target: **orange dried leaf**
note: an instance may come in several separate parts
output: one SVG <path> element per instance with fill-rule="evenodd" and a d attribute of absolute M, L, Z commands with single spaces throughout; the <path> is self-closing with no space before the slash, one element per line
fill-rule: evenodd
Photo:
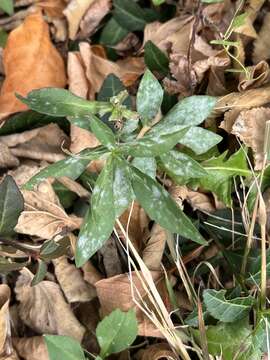
<path fill-rule="evenodd" d="M 40 12 L 29 15 L 25 20 L 24 23 L 10 33 L 4 53 L 3 61 L 6 75 L 0 94 L 0 121 L 9 115 L 17 112 L 26 110 L 27 106 L 22 103 L 15 97 L 15 92 L 25 96 L 29 92 L 34 89 L 45 87 L 65 87 L 66 83 L 65 69 L 63 60 L 60 55 L 51 42 L 49 34 L 49 29 Z"/>

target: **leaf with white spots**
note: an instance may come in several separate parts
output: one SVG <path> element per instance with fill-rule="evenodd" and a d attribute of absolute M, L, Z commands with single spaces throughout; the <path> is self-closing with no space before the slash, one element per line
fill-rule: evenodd
<path fill-rule="evenodd" d="M 159 164 L 164 171 L 179 185 L 185 184 L 189 179 L 194 178 L 199 178 L 208 174 L 206 171 L 199 163 L 194 160 L 189 156 L 185 154 L 175 150 L 171 150 L 170 152 L 160 155 L 160 159 Z"/>
<path fill-rule="evenodd" d="M 132 177 L 132 184 L 135 195 L 138 201 L 148 214 L 150 218 L 154 220 L 166 229 L 174 233 L 177 233 L 200 244 L 206 244 L 206 241 L 202 237 L 191 221 L 176 204 L 169 194 L 163 187 L 150 177 L 144 174 L 134 167 L 132 169 L 133 176 Z"/>
<path fill-rule="evenodd" d="M 104 318 L 98 325 L 96 331 L 97 339 L 101 349 L 100 356 L 103 359 L 109 355 L 113 353 L 117 353 L 122 351 L 127 348 L 133 343 L 136 338 L 138 331 L 138 327 L 135 312 L 133 308 L 127 312 L 123 312 L 117 308 L 109 315 Z"/>
<path fill-rule="evenodd" d="M 90 126 L 92 131 L 99 141 L 110 150 L 114 149 L 116 145 L 116 141 L 115 136 L 113 132 L 109 127 L 108 125 L 107 125 L 95 116 L 93 115 L 91 118 Z"/>
<path fill-rule="evenodd" d="M 113 188 L 114 202 L 115 214 L 118 218 L 128 207 L 134 198 L 134 195 L 132 187 L 130 177 L 131 179 L 130 171 L 128 165 L 125 160 L 123 160 L 116 156 L 113 160 L 114 171 L 113 184 Z"/>
<path fill-rule="evenodd" d="M 156 161 L 154 157 L 137 157 L 139 158 L 134 158 L 132 162 L 132 165 L 137 168 L 142 172 L 146 174 L 154 179 L 156 178 L 156 174 L 157 166 Z"/>
<path fill-rule="evenodd" d="M 141 81 L 138 89 L 137 98 L 137 110 L 141 117 L 144 124 L 146 125 L 151 124 L 151 122 L 157 114 L 160 108 L 163 98 L 163 90 L 159 82 L 151 72 L 151 71 L 147 69 Z"/>
<path fill-rule="evenodd" d="M 114 199 L 113 186 L 113 163 L 112 158 L 108 158 L 107 162 L 96 182 L 91 198 L 91 205 L 86 215 L 78 237 L 75 258 L 77 267 L 82 266 L 90 257 L 94 255 L 96 251 L 100 249 L 105 242 L 109 237 L 113 229 L 115 221 Z"/>

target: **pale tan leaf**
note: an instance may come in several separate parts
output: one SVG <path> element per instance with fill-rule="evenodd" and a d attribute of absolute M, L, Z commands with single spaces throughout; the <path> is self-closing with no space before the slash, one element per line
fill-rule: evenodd
<path fill-rule="evenodd" d="M 0 141 L 0 168 L 10 168 L 19 166 L 20 163 L 18 158 L 13 155 L 9 149 L 7 145 L 6 145 Z"/>
<path fill-rule="evenodd" d="M 258 89 L 251 89 L 240 93 L 238 92 L 234 92 L 220 98 L 217 104 L 215 112 L 213 113 L 213 117 L 219 116 L 221 114 L 225 112 L 224 119 L 225 120 L 221 123 L 220 127 L 230 133 L 233 125 L 236 119 L 242 110 L 246 110 L 255 107 L 259 107 L 270 102 L 270 86 L 266 86 Z"/>
<path fill-rule="evenodd" d="M 4 50 L 4 65 L 6 77 L 0 92 L 0 120 L 13 113 L 26 110 L 27 106 L 25 105 L 15 97 L 15 92 L 25 96 L 29 92 L 34 89 L 45 87 L 65 87 L 66 83 L 65 69 L 63 60 L 56 49 L 50 41 L 49 30 L 47 23 L 43 19 L 41 13 L 36 13 L 28 16 L 22 25 L 18 27 L 9 34 L 7 44 Z"/>
<path fill-rule="evenodd" d="M 86 302 L 91 300 L 96 297 L 96 292 L 94 287 L 93 287 L 83 279 L 83 276 L 80 270 L 73 265 L 74 264 L 69 263 L 67 257 L 63 256 L 53 260 L 55 270 L 55 274 L 60 285 L 60 286 L 64 293 L 69 303 L 76 302 Z"/>
<path fill-rule="evenodd" d="M 204 211 L 210 213 L 215 211 L 216 209 L 213 202 L 210 197 L 210 196 L 201 192 L 197 191 L 193 191 L 188 189 L 187 200 L 190 204 L 194 210 L 198 210 L 197 209 L 204 212 Z"/>
<path fill-rule="evenodd" d="M 88 95 L 88 90 L 89 86 L 88 81 L 86 77 L 84 65 L 83 61 L 79 52 L 69 52 L 68 55 L 67 70 L 69 81 L 69 90 L 76 95 L 81 97 L 87 99 Z"/>
<path fill-rule="evenodd" d="M 17 185 L 20 187 L 23 185 L 35 175 L 44 167 L 47 166 L 47 162 L 46 164 L 45 162 L 40 164 L 36 162 L 32 161 L 27 161 L 27 162 L 20 165 L 17 169 L 11 170 L 7 173 L 13 177 Z"/>
<path fill-rule="evenodd" d="M 68 138 L 66 134 L 59 128 L 57 124 L 50 124 L 43 127 L 32 130 L 25 131 L 21 133 L 3 136 L 0 136 L 0 143 L 2 143 L 9 147 L 11 153 L 15 156 L 38 160 L 42 160 L 50 162 L 55 162 L 61 160 L 65 158 L 65 155 L 60 147 L 68 142 Z"/>
<path fill-rule="evenodd" d="M 145 264 L 148 268 L 149 270 L 156 271 L 160 270 L 162 258 L 164 251 L 167 238 L 167 231 L 158 224 L 156 222 L 152 228 L 151 230 L 150 237 L 144 249 L 142 254 L 142 258 Z"/>
<path fill-rule="evenodd" d="M 238 90 L 241 91 L 253 88 L 257 88 L 260 87 L 269 82 L 270 76 L 270 72 L 268 63 L 265 61 L 260 61 L 259 63 L 246 69 L 249 71 L 249 78 L 247 79 L 246 80 L 245 73 L 241 73 L 239 79 L 239 81 Z"/>
<path fill-rule="evenodd" d="M 255 170 L 261 170 L 263 165 L 264 153 L 264 147 L 265 127 L 266 121 L 270 120 L 270 108 L 255 108 L 247 111 L 242 111 L 236 120 L 232 128 L 232 134 L 233 134 L 239 137 L 241 141 L 243 141 L 245 145 L 252 148 L 255 162 Z"/>
<path fill-rule="evenodd" d="M 144 301 L 151 309 L 151 305 L 148 302 L 146 292 L 142 285 L 140 280 L 134 271 L 131 280 L 126 273 L 109 278 L 101 280 L 95 283 L 99 300 L 101 305 L 102 315 L 107 315 L 115 309 L 118 308 L 123 311 L 127 311 L 132 308 L 135 308 L 137 318 L 139 327 L 138 333 L 142 336 L 147 336 L 162 337 L 161 333 L 156 329 L 154 325 L 134 303 L 131 290 L 131 281 L 134 287 L 134 295 L 137 301 L 141 302 L 141 300 L 137 294 L 137 290 Z M 150 272 L 153 278 L 164 302 L 170 308 L 168 296 L 164 282 L 162 279 L 160 272 Z"/>
<path fill-rule="evenodd" d="M 11 294 L 10 290 L 8 286 L 4 284 L 1 284 L 0 287 L 0 356 L 3 355 L 8 355 L 12 353 L 12 348 L 10 348 L 10 346 L 8 342 L 11 335 L 10 324 L 9 307 L 9 303 Z"/>
<path fill-rule="evenodd" d="M 49 356 L 48 354 L 47 347 L 42 336 L 34 336 L 36 337 L 24 338 L 13 338 L 13 344 L 19 356 L 26 360 L 49 360 Z"/>
<path fill-rule="evenodd" d="M 164 343 L 160 343 L 156 344 L 153 344 L 146 348 L 141 350 L 136 354 L 135 359 L 138 360 L 177 360 L 178 356 L 171 350 L 168 344 Z"/>
<path fill-rule="evenodd" d="M 22 190 L 25 202 L 24 206 L 24 210 L 21 214 L 15 229 L 19 233 L 21 233 L 40 237 L 43 239 L 50 239 L 63 230 L 66 229 L 70 231 L 79 228 L 82 222 L 79 218 L 68 216 L 62 207 L 49 182 L 49 180 L 38 185 L 37 191 Z"/>
<path fill-rule="evenodd" d="M 85 263 L 82 267 L 83 273 L 83 277 L 85 281 L 94 286 L 96 282 L 102 279 L 103 277 L 89 260 L 89 261 Z"/>
<path fill-rule="evenodd" d="M 19 314 L 24 323 L 37 332 L 42 334 L 46 333 L 70 336 L 80 341 L 82 340 L 85 330 L 75 317 L 70 307 L 65 301 L 61 291 L 59 285 L 51 281 L 42 281 L 35 286 L 31 286 L 31 282 L 33 278 L 33 274 L 28 269 L 24 268 L 20 273 L 21 273 L 16 283 L 15 289 L 16 297 L 19 302 Z"/>
<path fill-rule="evenodd" d="M 78 36 L 83 39 L 88 38 L 95 32 L 101 20 L 107 15 L 111 8 L 112 2 L 111 0 L 94 0 L 83 17 L 80 23 L 80 31 Z"/>
<path fill-rule="evenodd" d="M 254 48 L 252 56 L 252 59 L 254 63 L 258 63 L 259 61 L 266 60 L 270 58 L 270 35 L 269 37 L 270 29 L 270 12 L 269 12 L 265 15 L 264 19 L 263 24 L 258 34 L 258 36 L 254 42 Z"/>
<path fill-rule="evenodd" d="M 69 29 L 69 36 L 71 40 L 74 40 L 78 31 L 81 19 L 82 19 L 86 12 L 89 7 L 90 7 L 94 0 L 71 0 L 66 8 L 63 12 L 66 17 L 68 21 Z"/>
<path fill-rule="evenodd" d="M 66 188 L 75 193 L 80 197 L 84 197 L 89 198 L 90 194 L 84 187 L 77 182 L 68 177 L 61 177 L 57 179 L 57 181 L 66 187 Z"/>

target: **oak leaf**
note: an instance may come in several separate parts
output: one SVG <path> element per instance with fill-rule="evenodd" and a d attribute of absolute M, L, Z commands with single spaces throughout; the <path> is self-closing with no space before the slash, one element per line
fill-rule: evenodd
<path fill-rule="evenodd" d="M 15 96 L 15 92 L 24 96 L 32 90 L 44 87 L 65 87 L 66 83 L 65 69 L 63 60 L 58 52 L 51 42 L 49 34 L 49 28 L 47 24 L 44 20 L 40 12 L 36 13 L 30 14 L 21 25 L 11 32 L 8 38 L 6 46 L 4 50 L 4 57 L 3 59 L 6 77 L 0 92 L 0 121 L 9 115 L 13 113 L 26 110 L 27 106 L 22 103 Z"/>

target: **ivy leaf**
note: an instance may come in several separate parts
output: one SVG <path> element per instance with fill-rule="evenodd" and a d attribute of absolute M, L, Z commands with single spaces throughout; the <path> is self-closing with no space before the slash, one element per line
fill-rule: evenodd
<path fill-rule="evenodd" d="M 132 167 L 132 185 L 136 198 L 152 220 L 154 220 L 166 229 L 174 233 L 177 233 L 200 244 L 208 244 L 201 236 L 191 221 L 182 211 L 164 188 L 149 176 L 144 174 L 134 167 Z"/>
<path fill-rule="evenodd" d="M 154 157 L 150 158 L 152 157 L 143 158 L 145 157 L 137 157 L 139 158 L 134 158 L 132 162 L 132 165 L 138 169 L 143 173 L 147 174 L 149 176 L 154 179 L 156 178 L 156 174 L 157 166 L 156 161 Z"/>
<path fill-rule="evenodd" d="M 222 154 L 218 157 L 210 159 L 202 163 L 203 167 L 207 171 L 208 175 L 203 177 L 198 180 L 199 185 L 206 190 L 214 192 L 218 197 L 225 205 L 230 206 L 231 204 L 231 181 L 234 176 L 240 175 L 245 176 L 249 176 L 251 173 L 248 168 L 246 158 L 243 150 L 241 148 L 235 153 L 227 160 L 226 159 L 227 151 Z"/>
<path fill-rule="evenodd" d="M 85 358 L 83 350 L 79 342 L 70 337 L 66 336 L 50 335 L 45 335 L 44 337 L 48 352 L 50 360 L 57 360 L 61 359 L 70 360 L 85 360 Z"/>
<path fill-rule="evenodd" d="M 96 332 L 97 339 L 101 349 L 100 356 L 102 359 L 113 353 L 117 353 L 122 351 L 127 348 L 133 343 L 136 338 L 138 331 L 138 327 L 135 312 L 133 308 L 127 312 L 123 312 L 119 309 L 115 309 L 111 314 L 107 316 L 99 323 L 97 327 Z"/>
<path fill-rule="evenodd" d="M 188 130 L 188 126 L 179 127 L 178 131 L 164 134 L 160 133 L 153 132 L 150 130 L 143 138 L 129 142 L 120 146 L 119 149 L 124 154 L 137 157 L 155 157 L 161 154 L 165 153 L 170 150 L 178 143 Z M 154 129 L 155 127 L 151 128 Z"/>
<path fill-rule="evenodd" d="M 10 175 L 6 175 L 4 179 L 0 185 L 0 235 L 10 235 L 14 232 L 13 230 L 17 223 L 20 215 L 24 208 L 24 200 L 22 195 L 15 181 Z"/>
<path fill-rule="evenodd" d="M 14 9 L 13 0 L 1 0 L 0 3 L 0 9 L 1 9 L 9 15 L 13 15 L 14 11 Z"/>
<path fill-rule="evenodd" d="M 204 303 L 206 306 L 208 312 L 215 318 L 223 322 L 233 322 L 243 318 L 247 316 L 251 308 L 255 304 L 255 300 L 252 296 L 233 298 L 235 299 L 229 300 L 225 299 L 226 290 L 222 290 L 218 291 L 211 289 L 206 289 L 203 294 Z"/>
<path fill-rule="evenodd" d="M 66 176 L 74 180 L 78 178 L 83 172 L 88 165 L 91 160 L 99 159 L 102 155 L 106 154 L 107 150 L 102 147 L 99 147 L 95 149 L 84 149 L 79 153 L 75 155 L 68 157 L 53 164 L 48 166 L 30 179 L 23 187 L 23 188 L 27 190 L 31 190 L 39 183 L 49 177 L 53 177 L 58 178 L 64 176 Z"/>
<path fill-rule="evenodd" d="M 170 152 L 160 155 L 160 159 L 159 164 L 164 171 L 179 185 L 185 184 L 189 179 L 194 178 L 199 178 L 208 174 L 206 171 L 199 163 L 194 160 L 189 156 L 185 154 L 175 150 L 171 150 Z"/>
<path fill-rule="evenodd" d="M 115 216 L 118 217 L 126 210 L 134 198 L 134 195 L 131 183 L 131 177 L 129 168 L 127 163 L 123 160 L 121 158 L 115 157 L 113 160 L 114 173 L 113 180 L 114 207 L 115 211 Z"/>
<path fill-rule="evenodd" d="M 188 130 L 184 136 L 180 141 L 181 144 L 186 146 L 192 150 L 198 155 L 200 155 L 206 152 L 219 143 L 222 139 L 222 137 L 218 135 L 211 131 L 209 131 L 203 128 L 195 126 L 193 126 Z"/>
<path fill-rule="evenodd" d="M 42 260 L 38 259 L 38 266 L 37 271 L 31 282 L 31 286 L 34 286 L 41 282 L 45 277 L 47 272 L 47 267 L 46 263 Z"/>
<path fill-rule="evenodd" d="M 215 326 L 209 326 L 206 331 L 206 333 L 208 348 L 209 353 L 214 356 L 218 356 L 222 355 L 222 359 L 227 360 L 237 359 L 238 360 L 261 360 L 262 353 L 259 348 L 256 348 L 253 343 L 252 331 L 252 327 L 248 324 L 248 318 L 246 318 L 231 324 L 225 323 L 220 323 Z"/>
<path fill-rule="evenodd" d="M 113 150 L 116 146 L 116 141 L 115 136 L 113 132 L 108 126 L 95 116 L 92 116 L 90 125 L 92 131 L 99 141 L 110 150 Z"/>
<path fill-rule="evenodd" d="M 17 94 L 17 98 L 27 105 L 31 109 L 41 113 L 53 116 L 58 116 L 63 117 L 70 116 L 77 117 L 84 116 L 88 116 L 102 112 L 108 112 L 112 109 L 112 105 L 108 103 L 102 102 L 92 101 L 88 101 L 73 94 L 67 90 L 63 89 L 51 88 L 42 88 L 44 89 L 34 90 L 29 93 L 26 98 L 23 97 Z"/>
<path fill-rule="evenodd" d="M 86 215 L 78 237 L 75 258 L 77 267 L 82 266 L 97 250 L 101 248 L 105 241 L 109 238 L 114 226 L 116 215 L 115 217 L 114 203 L 113 180 L 114 171 L 112 157 L 108 158 L 106 163 L 96 182 L 91 198 L 91 205 Z"/>
<path fill-rule="evenodd" d="M 149 125 L 158 112 L 161 106 L 163 97 L 163 90 L 159 82 L 151 72 L 150 70 L 146 70 L 139 85 L 136 102 L 137 104 L 137 110 L 141 117 L 144 124 Z"/>
<path fill-rule="evenodd" d="M 169 71 L 169 60 L 166 54 L 162 51 L 150 40 L 148 41 L 147 41 L 144 47 L 144 59 L 147 66 L 151 71 L 157 71 L 161 73 L 161 74 L 165 76 Z"/>
<path fill-rule="evenodd" d="M 128 0 L 114 0 L 113 5 L 114 3 L 114 8 L 113 13 L 115 20 L 124 28 L 131 31 L 143 30 L 147 22 L 147 17 L 144 11 L 136 2 Z"/>
<path fill-rule="evenodd" d="M 126 29 L 120 26 L 120 24 L 112 17 L 105 25 L 102 30 L 101 33 L 99 40 L 100 44 L 102 44 L 108 46 L 114 46 L 118 44 L 121 40 L 123 40 L 128 33 L 129 31 Z"/>
<path fill-rule="evenodd" d="M 123 84 L 119 78 L 113 74 L 109 74 L 104 81 L 100 90 L 97 96 L 98 101 L 110 101 L 110 98 L 117 95 L 122 91 L 126 90 L 125 86 Z M 124 100 L 123 105 L 124 105 L 128 107 L 131 107 L 132 103 L 131 97 L 129 96 Z"/>

